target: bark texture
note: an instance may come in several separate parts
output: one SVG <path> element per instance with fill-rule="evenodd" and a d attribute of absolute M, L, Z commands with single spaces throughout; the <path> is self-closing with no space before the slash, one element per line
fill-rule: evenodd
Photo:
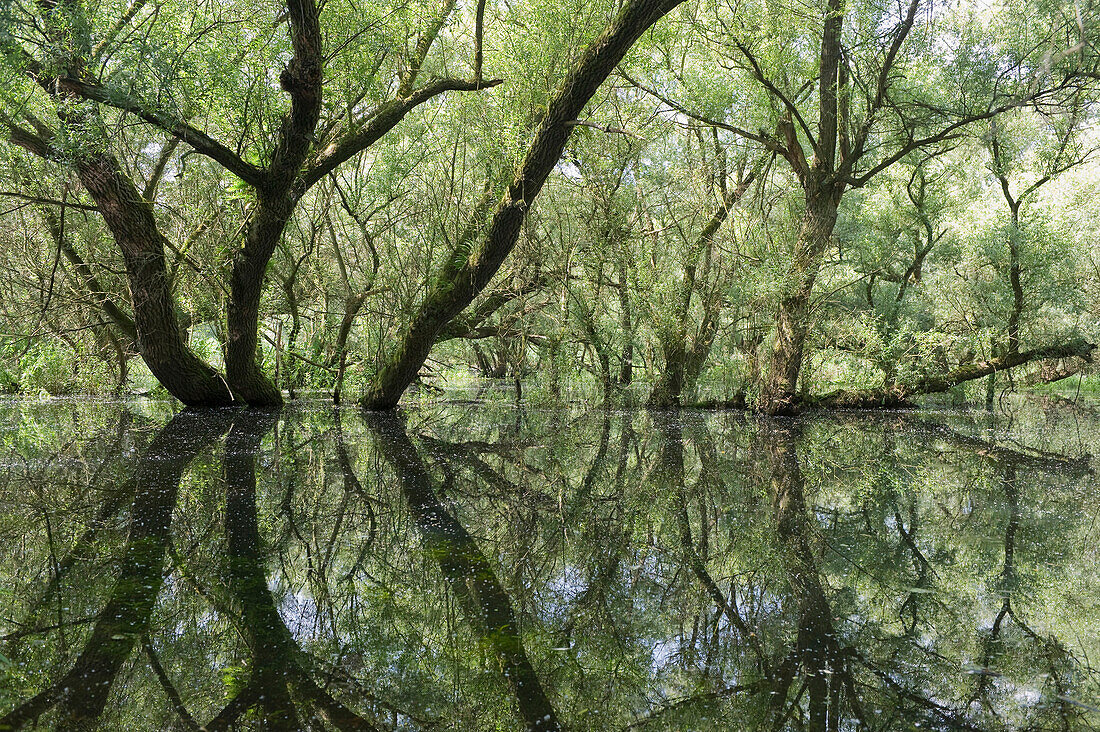
<path fill-rule="evenodd" d="M 177 314 L 164 254 L 165 239 L 158 229 L 151 205 L 142 198 L 130 178 L 123 173 L 116 157 L 106 151 L 98 154 L 77 158 L 76 168 L 82 184 L 96 203 L 124 258 L 131 294 L 139 353 L 155 377 L 172 395 L 188 406 L 224 406 L 234 402 L 234 396 L 226 382 L 215 369 L 194 354 L 187 345 Z"/>
<path fill-rule="evenodd" d="M 812 292 L 821 264 L 822 257 L 829 244 L 836 223 L 839 199 L 832 190 L 808 189 L 806 196 L 806 208 L 791 266 L 789 287 L 780 301 L 776 317 L 776 330 L 766 380 L 757 401 L 757 408 L 768 415 L 793 414 L 798 408 L 796 389 L 802 365 L 805 344 L 810 321 Z"/>

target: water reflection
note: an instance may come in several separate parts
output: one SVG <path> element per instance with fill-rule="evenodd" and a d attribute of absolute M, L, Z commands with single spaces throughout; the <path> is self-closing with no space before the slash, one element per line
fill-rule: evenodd
<path fill-rule="evenodd" d="M 453 405 L 391 416 L 303 409 L 281 412 L 183 412 L 169 420 L 94 405 L 12 411 L 1 494 L 0 729 L 619 729 L 1082 729 L 1100 725 L 1100 675 L 1087 662 L 1100 651 L 1100 589 L 1094 563 L 1100 522 L 1088 429 L 1071 419 L 987 425 L 963 415 L 758 421 L 736 415 L 539 411 L 487 404 Z"/>
<path fill-rule="evenodd" d="M 200 450 L 223 434 L 229 424 L 229 413 L 218 410 L 207 412 L 185 411 L 173 418 L 159 433 L 136 463 L 133 480 L 134 499 L 131 507 L 127 541 L 120 557 L 118 577 L 103 608 L 95 619 L 87 639 L 77 654 L 69 671 L 0 718 L 0 729 L 24 727 L 52 710 L 58 729 L 95 729 L 119 673 L 139 642 L 148 647 L 147 635 L 152 611 L 164 579 L 163 568 L 171 521 L 182 474 Z M 54 565 L 54 578 L 38 606 L 48 605 L 57 589 L 61 565 Z"/>

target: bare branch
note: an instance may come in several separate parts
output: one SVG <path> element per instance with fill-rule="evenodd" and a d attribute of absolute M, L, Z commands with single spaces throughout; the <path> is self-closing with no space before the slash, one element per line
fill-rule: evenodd
<path fill-rule="evenodd" d="M 791 116 L 799 125 L 810 143 L 813 150 L 817 153 L 818 147 L 818 142 L 815 138 L 810 128 L 803 118 L 799 109 L 763 72 L 762 68 L 755 56 L 742 41 L 735 37 L 733 40 L 737 48 L 750 64 L 754 76 L 763 87 L 780 101 Z"/>

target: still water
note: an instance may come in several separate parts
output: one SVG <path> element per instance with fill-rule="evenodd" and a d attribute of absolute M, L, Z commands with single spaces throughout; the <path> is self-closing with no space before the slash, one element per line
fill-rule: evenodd
<path fill-rule="evenodd" d="M 278 414 L 232 411 L 178 412 L 170 404 L 72 401 L 0 404 L 0 729 L 209 730 L 844 730 L 855 729 L 1072 730 L 1100 728 L 1100 493 L 1091 456 L 1100 446 L 1100 409 L 1035 397 L 1004 413 L 928 411 L 916 414 L 810 416 L 797 420 L 763 420 L 737 414 L 522 408 L 489 400 L 424 405 L 386 416 L 301 403 Z"/>

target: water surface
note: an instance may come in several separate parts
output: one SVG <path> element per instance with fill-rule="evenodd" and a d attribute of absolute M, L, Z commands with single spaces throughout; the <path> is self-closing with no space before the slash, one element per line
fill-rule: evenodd
<path fill-rule="evenodd" d="M 0 729 L 740 730 L 1096 729 L 1100 722 L 1100 577 L 1097 568 L 1100 516 L 1094 461 L 1100 417 L 1094 409 L 1048 399 L 1019 402 L 1011 415 L 957 412 L 762 420 L 735 414 L 520 408 L 491 400 L 428 405 L 381 417 L 301 403 L 278 414 L 229 411 L 179 412 L 167 404 L 63 401 L 0 404 Z"/>

